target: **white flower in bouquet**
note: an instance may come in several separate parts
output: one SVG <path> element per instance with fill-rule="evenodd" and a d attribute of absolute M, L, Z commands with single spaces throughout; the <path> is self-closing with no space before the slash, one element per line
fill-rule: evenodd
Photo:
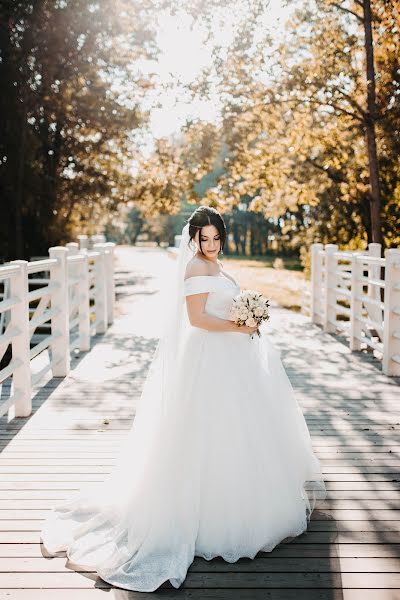
<path fill-rule="evenodd" d="M 269 300 L 262 294 L 254 290 L 244 290 L 234 298 L 230 313 L 233 320 L 240 326 L 246 325 L 252 327 L 261 324 L 262 321 L 269 319 Z M 257 334 L 260 338 L 260 333 L 257 328 Z"/>

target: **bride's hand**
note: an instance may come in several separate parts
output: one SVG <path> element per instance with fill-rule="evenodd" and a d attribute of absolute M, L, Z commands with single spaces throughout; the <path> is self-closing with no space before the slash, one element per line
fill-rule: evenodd
<path fill-rule="evenodd" d="M 258 325 L 251 327 L 244 325 L 240 326 L 238 326 L 238 331 L 242 333 L 252 334 L 256 332 L 259 327 L 259 325 Z"/>

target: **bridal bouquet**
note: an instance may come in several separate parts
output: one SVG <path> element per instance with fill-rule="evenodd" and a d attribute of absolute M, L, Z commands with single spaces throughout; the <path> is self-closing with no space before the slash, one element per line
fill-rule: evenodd
<path fill-rule="evenodd" d="M 230 313 L 231 317 L 239 326 L 245 325 L 252 327 L 259 325 L 262 321 L 270 319 L 268 310 L 269 306 L 269 300 L 259 292 L 252 290 L 244 290 L 234 298 Z M 260 333 L 257 328 L 257 334 L 260 338 Z"/>

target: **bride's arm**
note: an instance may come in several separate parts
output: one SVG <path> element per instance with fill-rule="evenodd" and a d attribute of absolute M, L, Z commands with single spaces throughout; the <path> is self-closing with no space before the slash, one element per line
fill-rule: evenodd
<path fill-rule="evenodd" d="M 187 313 L 188 313 L 189 320 L 192 326 L 202 328 L 211 331 L 236 331 L 240 329 L 233 321 L 226 320 L 209 314 L 205 312 L 205 307 L 208 295 L 208 293 L 198 293 L 186 296 Z"/>
<path fill-rule="evenodd" d="M 189 320 L 192 326 L 202 328 L 210 331 L 233 332 L 248 333 L 248 334 L 256 332 L 257 327 L 238 326 L 234 321 L 224 319 L 208 314 L 205 309 L 208 293 L 198 293 L 186 296 L 186 303 Z"/>
<path fill-rule="evenodd" d="M 257 327 L 239 326 L 233 321 L 226 319 L 222 319 L 218 317 L 211 315 L 205 311 L 205 307 L 208 295 L 208 291 L 203 293 L 197 293 L 186 295 L 186 303 L 189 320 L 192 326 L 202 328 L 211 331 L 229 332 L 252 333 L 256 331 Z M 208 270 L 207 266 L 198 262 L 196 263 L 192 262 L 188 264 L 184 278 L 202 276 L 211 274 Z"/>

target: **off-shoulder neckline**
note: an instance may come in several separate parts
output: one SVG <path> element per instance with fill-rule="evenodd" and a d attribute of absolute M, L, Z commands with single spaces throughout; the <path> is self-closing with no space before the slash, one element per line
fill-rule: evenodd
<path fill-rule="evenodd" d="M 192 276 L 185 279 L 184 278 L 184 283 L 192 279 L 203 278 L 209 277 L 219 279 L 223 279 L 229 282 L 238 287 L 239 287 L 239 284 L 235 281 L 229 278 L 224 275 L 199 275 L 197 276 Z"/>

